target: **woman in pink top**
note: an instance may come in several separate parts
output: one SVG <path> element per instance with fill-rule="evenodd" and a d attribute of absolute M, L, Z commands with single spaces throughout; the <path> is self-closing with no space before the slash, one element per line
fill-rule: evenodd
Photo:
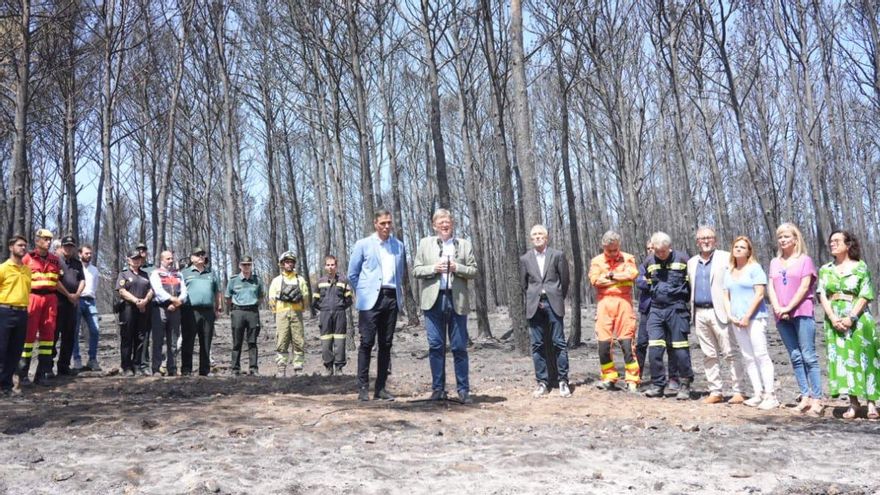
<path fill-rule="evenodd" d="M 812 260 L 807 254 L 802 234 L 796 226 L 790 223 L 784 223 L 777 228 L 778 256 L 772 260 L 769 269 L 768 297 L 772 307 L 780 335 L 788 351 L 794 372 L 800 391 L 800 400 L 797 406 L 797 411 L 818 415 L 822 413 L 820 370 L 815 345 L 816 326 L 814 316 L 814 296 L 817 271 Z"/>

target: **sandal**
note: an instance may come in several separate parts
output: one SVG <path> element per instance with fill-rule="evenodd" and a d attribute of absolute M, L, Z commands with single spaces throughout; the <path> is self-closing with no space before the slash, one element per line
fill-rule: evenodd
<path fill-rule="evenodd" d="M 856 417 L 857 413 L 856 409 L 854 407 L 850 407 L 847 411 L 842 414 L 842 418 L 848 420 L 853 419 Z"/>
<path fill-rule="evenodd" d="M 819 399 L 814 399 L 811 406 L 808 411 L 808 415 L 815 417 L 820 417 L 823 413 L 824 407 Z"/>

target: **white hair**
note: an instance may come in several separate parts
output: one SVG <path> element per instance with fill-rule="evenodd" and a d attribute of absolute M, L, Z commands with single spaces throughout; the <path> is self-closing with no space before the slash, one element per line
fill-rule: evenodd
<path fill-rule="evenodd" d="M 601 239 L 601 244 L 603 247 L 608 246 L 614 244 L 619 244 L 621 240 L 620 234 L 612 230 L 609 230 L 604 233 Z"/>
<path fill-rule="evenodd" d="M 540 224 L 537 224 L 532 227 L 530 231 L 530 235 L 534 235 L 536 233 L 542 233 L 546 236 L 550 235 L 549 234 L 547 229 L 544 225 Z"/>
<path fill-rule="evenodd" d="M 652 234 L 650 241 L 652 245 L 656 248 L 669 247 L 672 243 L 671 237 L 667 233 L 659 231 Z"/>

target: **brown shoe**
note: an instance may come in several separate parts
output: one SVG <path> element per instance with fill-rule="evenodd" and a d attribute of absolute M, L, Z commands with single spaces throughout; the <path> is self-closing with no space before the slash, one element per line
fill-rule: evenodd
<path fill-rule="evenodd" d="M 723 400 L 722 396 L 714 394 L 710 394 L 710 395 L 706 397 L 703 401 L 704 404 L 715 404 L 723 402 Z"/>
<path fill-rule="evenodd" d="M 739 393 L 735 393 L 732 397 L 728 402 L 730 404 L 741 404 L 745 402 L 745 399 L 743 395 Z"/>

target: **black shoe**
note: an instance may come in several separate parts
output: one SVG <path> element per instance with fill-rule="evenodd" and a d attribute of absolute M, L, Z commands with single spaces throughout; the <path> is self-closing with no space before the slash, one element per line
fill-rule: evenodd
<path fill-rule="evenodd" d="M 37 372 L 33 380 L 33 384 L 38 385 L 45 386 L 49 386 L 49 373 L 45 372 Z"/>
<path fill-rule="evenodd" d="M 649 398 L 662 398 L 664 395 L 664 388 L 654 385 L 653 385 L 646 391 L 645 391 L 644 395 Z"/>
<path fill-rule="evenodd" d="M 679 389 L 676 395 L 676 400 L 690 400 L 690 384 L 683 380 L 680 384 Z"/>
<path fill-rule="evenodd" d="M 61 376 L 74 377 L 78 375 L 78 371 L 74 369 L 66 368 L 68 369 L 60 369 L 58 372 L 58 376 Z"/>
<path fill-rule="evenodd" d="M 249 375 L 252 376 L 261 376 L 260 372 L 256 369 L 252 369 L 249 371 Z"/>
<path fill-rule="evenodd" d="M 446 391 L 440 390 L 434 390 L 431 395 L 429 400 L 432 401 L 443 401 L 447 400 L 448 397 Z"/>
<path fill-rule="evenodd" d="M 459 401 L 463 404 L 473 404 L 473 399 L 470 397 L 469 392 L 465 391 L 461 391 L 459 392 L 458 393 Z"/>
<path fill-rule="evenodd" d="M 370 401 L 368 389 L 364 388 L 359 390 L 358 395 L 358 400 L 361 401 Z"/>
<path fill-rule="evenodd" d="M 381 389 L 374 394 L 374 399 L 379 400 L 390 401 L 394 401 L 395 397 L 389 393 L 384 389 Z"/>

